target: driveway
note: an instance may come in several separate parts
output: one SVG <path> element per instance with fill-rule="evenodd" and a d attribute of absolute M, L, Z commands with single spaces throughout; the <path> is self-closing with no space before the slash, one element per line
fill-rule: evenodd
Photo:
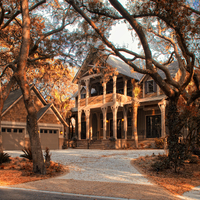
<path fill-rule="evenodd" d="M 177 198 L 167 191 L 151 182 L 131 165 L 131 160 L 142 156 L 156 154 L 163 154 L 164 150 L 92 150 L 70 149 L 66 150 L 57 150 L 51 151 L 52 155 L 52 160 L 62 164 L 68 166 L 70 170 L 68 174 L 55 178 L 22 184 L 13 187 L 15 187 L 51 191 L 77 194 L 112 197 L 118 198 L 141 199 L 175 199 Z M 20 151 L 6 151 L 13 156 L 19 156 Z"/>

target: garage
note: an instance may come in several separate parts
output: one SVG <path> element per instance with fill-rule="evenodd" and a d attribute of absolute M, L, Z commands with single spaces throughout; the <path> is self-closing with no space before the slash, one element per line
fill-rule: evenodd
<path fill-rule="evenodd" d="M 46 148 L 47 147 L 52 150 L 55 149 L 59 149 L 59 133 L 58 129 L 40 129 L 40 133 L 41 143 L 42 149 L 45 150 Z"/>
<path fill-rule="evenodd" d="M 21 128 L 4 128 L 3 126 L 2 131 L 2 138 L 3 146 L 4 150 L 22 150 L 24 148 L 25 140 L 25 130 Z"/>

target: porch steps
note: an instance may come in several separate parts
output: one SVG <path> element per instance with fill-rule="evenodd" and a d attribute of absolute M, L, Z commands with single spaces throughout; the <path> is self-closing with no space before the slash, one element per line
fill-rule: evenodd
<path fill-rule="evenodd" d="M 101 140 L 91 140 L 89 144 L 89 149 L 104 149 L 104 143 L 103 145 Z M 88 149 L 88 144 L 86 143 L 82 144 L 84 143 L 80 144 L 77 144 L 79 145 L 75 148 L 78 149 Z"/>

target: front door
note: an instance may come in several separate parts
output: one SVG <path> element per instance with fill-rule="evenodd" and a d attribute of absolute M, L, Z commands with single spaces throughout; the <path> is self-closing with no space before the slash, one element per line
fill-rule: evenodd
<path fill-rule="evenodd" d="M 156 115 L 152 116 L 146 116 L 146 137 L 149 138 L 157 138 L 155 137 L 159 138 L 161 135 L 161 116 L 159 115 Z"/>
<path fill-rule="evenodd" d="M 86 122 L 84 121 L 82 122 L 81 123 L 81 139 L 86 139 Z"/>

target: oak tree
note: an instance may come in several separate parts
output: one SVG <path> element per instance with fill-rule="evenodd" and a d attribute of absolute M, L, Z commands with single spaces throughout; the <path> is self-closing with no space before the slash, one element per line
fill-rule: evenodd
<path fill-rule="evenodd" d="M 200 97 L 200 91 L 199 78 L 196 73 L 199 71 L 200 55 L 199 49 L 200 37 L 200 12 L 193 5 L 189 4 L 184 0 L 144 0 L 138 1 L 128 0 L 126 6 L 122 5 L 119 0 L 110 0 L 106 1 L 98 0 L 65 0 L 69 5 L 73 6 L 73 10 L 79 13 L 80 20 L 87 24 L 95 31 L 99 38 L 106 46 L 109 53 L 118 57 L 130 66 L 133 70 L 142 74 L 147 74 L 152 77 L 160 88 L 168 98 L 167 117 L 167 121 L 169 132 L 168 144 L 169 150 L 169 158 L 172 159 L 176 156 L 177 151 L 178 139 L 180 131 L 184 125 L 179 125 L 179 116 L 177 108 L 177 103 L 180 97 L 184 97 L 184 104 L 190 106 Z M 127 30 L 130 31 L 134 39 L 138 41 L 139 51 L 130 49 L 132 48 L 117 45 L 110 41 L 108 35 L 104 33 L 107 26 L 122 22 L 127 24 Z M 181 75 L 175 80 L 170 72 L 168 66 L 175 61 Z M 194 91 L 191 93 L 188 92 L 187 87 L 192 80 L 194 83 Z M 161 71 L 165 74 L 164 78 L 160 76 L 159 71 Z M 123 29 L 119 36 L 123 38 Z M 142 62 L 142 66 L 137 64 Z"/>

